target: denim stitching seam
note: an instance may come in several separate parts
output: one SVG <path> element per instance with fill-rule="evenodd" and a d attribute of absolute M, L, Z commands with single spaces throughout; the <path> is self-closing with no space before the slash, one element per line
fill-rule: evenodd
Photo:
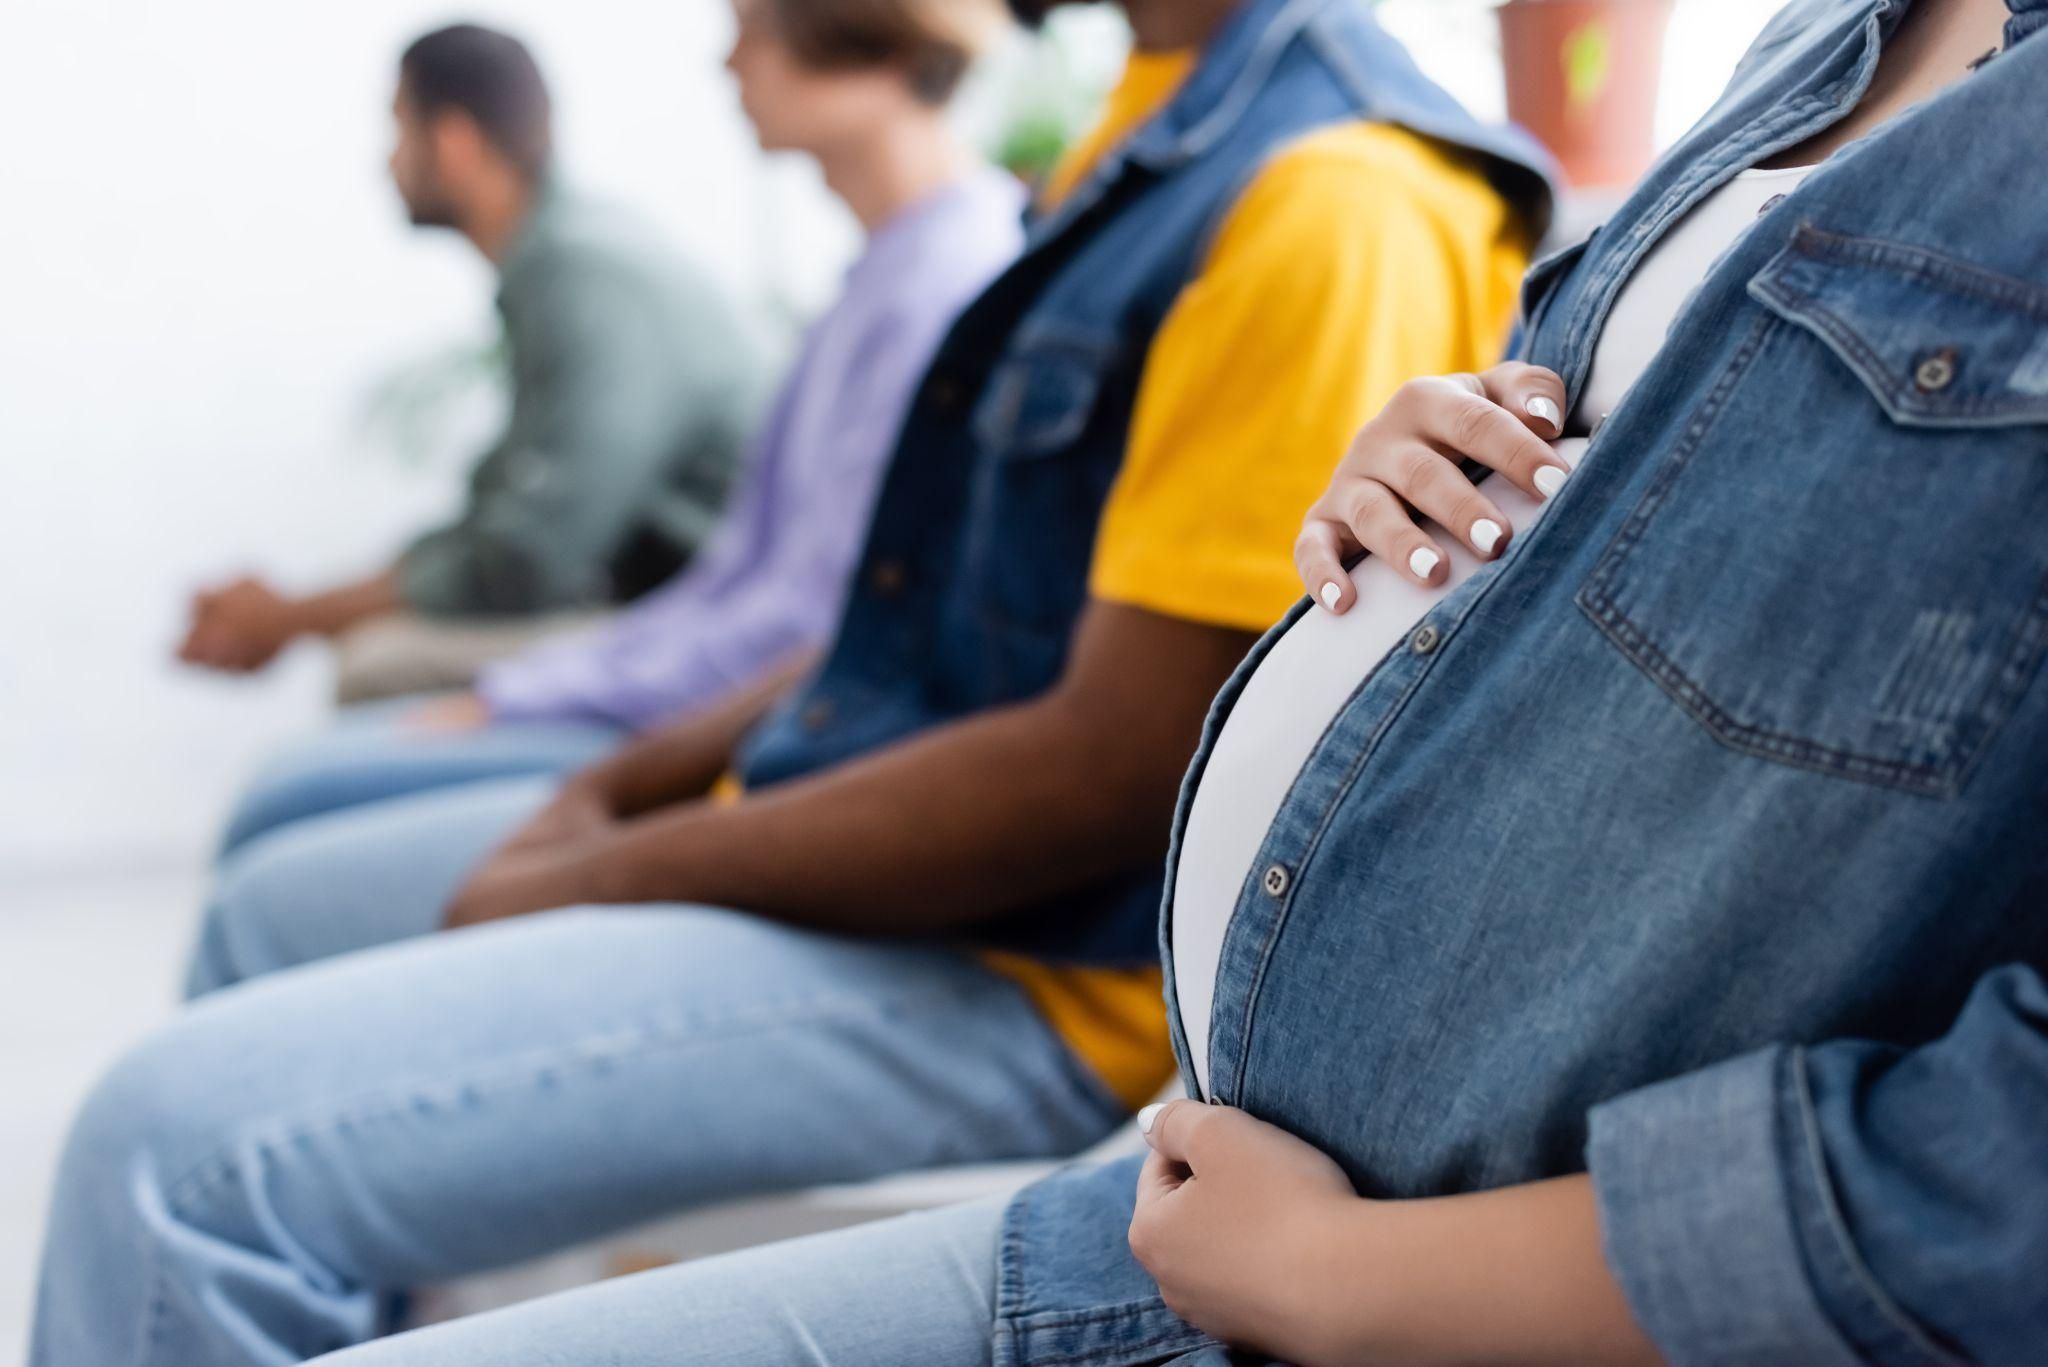
<path fill-rule="evenodd" d="M 1757 297 L 1779 306 L 1791 319 L 1808 325 L 1847 352 L 1847 361 L 1867 382 L 1877 381 L 1879 403 L 1895 421 L 1941 421 L 1962 418 L 2030 417 L 2036 421 L 2048 421 L 2048 406 L 2039 399 L 1988 394 L 1976 397 L 1961 396 L 1946 400 L 1938 406 L 1922 404 L 1923 413 L 1907 406 L 1899 396 L 1915 391 L 1904 377 L 1893 372 L 1851 321 L 1822 302 L 1819 297 L 1775 281 L 1763 281 L 1757 287 Z"/>
<path fill-rule="evenodd" d="M 1810 260 L 1823 261 L 1832 258 L 1877 269 L 2019 311 L 2048 322 L 2048 292 L 2024 279 L 2003 275 L 1940 251 L 1911 243 L 1843 234 L 1803 223 L 1792 247 Z"/>
<path fill-rule="evenodd" d="M 1964 1367 L 1965 1360 L 1940 1348 L 1903 1310 L 1875 1277 L 1855 1245 L 1838 1200 L 1828 1168 L 1803 1050 L 1795 1051 L 1789 1063 L 1800 1154 L 1808 1168 L 1807 1177 L 1819 1203 L 1818 1221 L 1828 1238 L 1830 1251 L 1866 1302 L 1931 1367 Z"/>

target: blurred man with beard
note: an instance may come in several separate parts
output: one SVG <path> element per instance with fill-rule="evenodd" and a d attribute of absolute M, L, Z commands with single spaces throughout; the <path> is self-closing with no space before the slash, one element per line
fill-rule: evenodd
<path fill-rule="evenodd" d="M 726 294 L 613 208 L 587 202 L 560 185 L 554 171 L 551 97 L 537 64 L 518 39 L 463 24 L 422 36 L 403 55 L 394 109 L 397 131 L 390 171 L 414 225 L 459 231 L 496 269 L 513 388 L 510 423 L 470 474 L 467 502 L 454 521 L 420 535 L 384 568 L 360 580 L 299 596 L 249 576 L 198 593 L 180 656 L 188 664 L 235 674 L 261 670 L 296 639 L 319 635 L 339 643 L 343 702 L 466 685 L 478 668 L 562 621 L 639 595 L 684 565 L 715 524 L 764 391 L 757 344 Z"/>

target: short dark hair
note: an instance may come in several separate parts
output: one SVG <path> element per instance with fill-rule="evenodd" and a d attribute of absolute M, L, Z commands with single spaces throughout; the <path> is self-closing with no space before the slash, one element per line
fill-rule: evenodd
<path fill-rule="evenodd" d="M 474 24 L 458 24 L 429 33 L 412 42 L 399 62 L 404 93 L 424 117 L 457 109 L 473 119 L 491 144 L 531 181 L 541 178 L 552 157 L 552 101 L 537 63 L 526 46 L 513 36 Z"/>

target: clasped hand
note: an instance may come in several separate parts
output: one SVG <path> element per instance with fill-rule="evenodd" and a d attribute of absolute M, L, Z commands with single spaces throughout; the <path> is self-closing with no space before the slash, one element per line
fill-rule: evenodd
<path fill-rule="evenodd" d="M 452 899 L 444 915 L 444 928 L 455 929 L 571 906 L 590 900 L 590 866 L 595 852 L 617 826 L 617 818 L 604 793 L 595 784 L 573 777 L 547 806 L 482 864 Z"/>

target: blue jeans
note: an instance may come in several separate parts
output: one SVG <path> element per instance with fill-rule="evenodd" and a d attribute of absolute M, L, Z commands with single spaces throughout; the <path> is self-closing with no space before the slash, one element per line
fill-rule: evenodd
<path fill-rule="evenodd" d="M 33 1367 L 203 1367 L 297 1362 L 377 1335 L 394 1292 L 539 1255 L 703 1202 L 937 1165 L 1071 1154 L 1105 1135 L 1123 1115 L 1011 983 L 951 948 L 830 938 L 728 911 L 678 906 L 569 910 L 452 934 L 433 933 L 449 888 L 549 794 L 546 781 L 470 786 L 295 825 L 232 860 L 226 884 L 241 897 L 216 975 L 225 983 L 123 1059 L 87 1099 L 60 1166 L 32 1345 Z"/>
<path fill-rule="evenodd" d="M 785 1367 L 796 1362 L 824 1367 L 980 1367 L 998 1360 L 995 1321 L 1000 1240 L 1005 1202 L 994 1200 L 929 1212 L 747 1251 L 615 1281 L 390 1339 L 321 1360 L 319 1367 L 582 1367 L 624 1363 L 637 1367 Z M 1225 1367 L 1223 1350 L 1208 1348 L 1161 1358 L 1177 1367 Z"/>
<path fill-rule="evenodd" d="M 637 1367 L 788 1367 L 799 1362 L 827 1367 L 974 1367 L 992 1362 L 998 1247 L 1004 1202 L 998 1200 L 914 1215 L 630 1277 L 390 1339 L 321 1360 L 320 1367 L 582 1367 L 627 1363 Z"/>
<path fill-rule="evenodd" d="M 405 720 L 422 705 L 418 698 L 346 708 L 330 729 L 289 745 L 260 769 L 237 803 L 222 840 L 222 855 L 231 855 L 256 838 L 291 823 L 343 809 L 465 783 L 535 775 L 564 775 L 598 761 L 621 745 L 629 733 L 601 722 L 575 721 L 494 724 L 470 731 L 432 731 L 412 726 Z"/>

